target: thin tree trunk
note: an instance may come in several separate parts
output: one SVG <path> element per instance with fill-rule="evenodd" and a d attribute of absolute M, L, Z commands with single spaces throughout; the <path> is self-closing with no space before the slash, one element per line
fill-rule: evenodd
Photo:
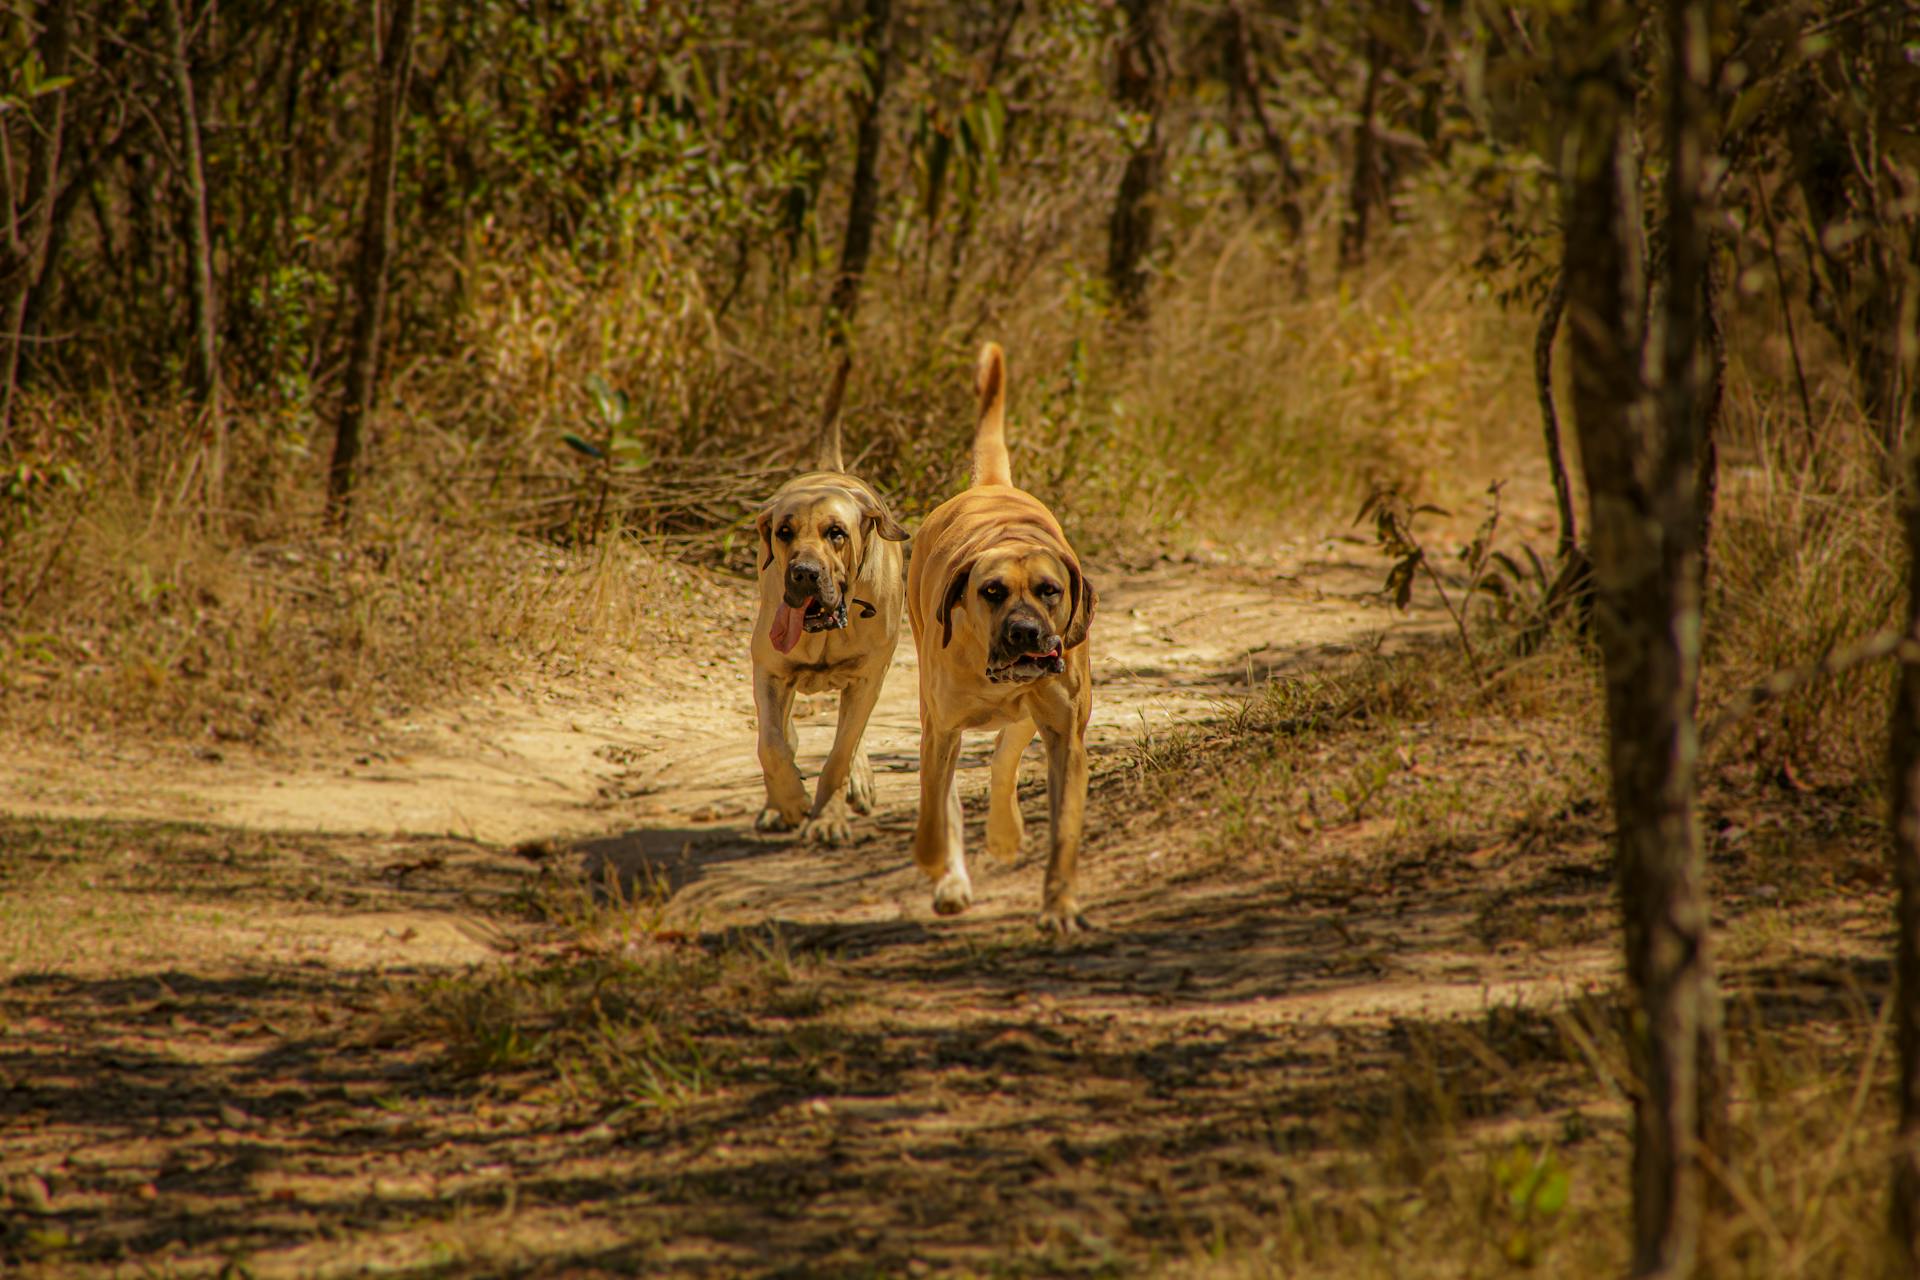
<path fill-rule="evenodd" d="M 1554 342 L 1566 305 L 1566 284 L 1564 271 L 1556 279 L 1545 302 L 1536 334 L 1534 354 L 1536 390 L 1541 411 L 1544 445 L 1555 495 L 1559 522 L 1559 533 L 1556 550 L 1557 558 L 1565 562 L 1577 552 L 1577 526 L 1570 481 L 1566 467 L 1552 385 L 1552 362 Z"/>
<path fill-rule="evenodd" d="M 368 187 L 355 272 L 356 306 L 347 361 L 344 397 L 338 421 L 328 480 L 328 516 L 336 526 L 345 525 L 356 484 L 363 428 L 373 404 L 378 368 L 381 323 L 393 229 L 393 206 L 399 126 L 411 56 L 415 0 L 394 0 L 389 30 L 380 55 Z"/>
<path fill-rule="evenodd" d="M 1378 183 L 1375 132 L 1375 118 L 1379 83 L 1385 53 L 1378 37 L 1370 34 L 1366 46 L 1367 71 L 1359 120 L 1355 127 L 1353 168 L 1350 183 L 1347 215 L 1342 224 L 1339 259 L 1342 268 L 1356 267 L 1364 262 L 1371 206 Z"/>
<path fill-rule="evenodd" d="M 1687 824 L 1685 844 L 1670 850 L 1688 909 L 1683 917 L 1693 955 L 1675 973 L 1675 999 L 1693 1006 L 1687 1017 L 1694 1025 L 1694 1143 L 1723 1175 L 1702 1186 L 1702 1205 L 1728 1206 L 1732 1196 L 1725 1175 L 1731 1164 L 1728 1064 L 1724 1052 L 1722 1013 L 1714 973 L 1703 851 L 1692 812 L 1698 745 L 1699 636 L 1707 583 L 1708 548 L 1718 480 L 1717 427 L 1724 386 L 1726 352 L 1714 276 L 1708 213 L 1711 188 L 1705 165 L 1717 142 L 1711 31 L 1714 0 L 1670 0 L 1666 11 L 1668 48 L 1665 305 L 1659 417 L 1660 498 L 1666 508 L 1668 578 L 1679 585 L 1672 626 L 1686 670 L 1684 720 L 1678 726 L 1685 755 Z M 1699 1206 L 1681 1206 L 1681 1217 L 1698 1213 Z"/>
<path fill-rule="evenodd" d="M 1308 267 L 1305 243 L 1305 218 L 1299 197 L 1301 180 L 1288 143 L 1271 121 L 1261 91 L 1261 78 L 1255 56 L 1251 27 L 1243 4 L 1237 3 L 1232 7 L 1231 19 L 1235 48 L 1231 63 L 1240 83 L 1240 92 L 1248 105 L 1266 148 L 1278 167 L 1280 183 L 1279 212 L 1294 252 L 1293 272 L 1296 295 L 1304 299 L 1308 285 Z"/>
<path fill-rule="evenodd" d="M 1596 627 L 1604 660 L 1619 881 L 1629 985 L 1637 1004 L 1631 1047 L 1641 1087 L 1634 1110 L 1632 1275 L 1690 1277 L 1697 1256 L 1704 1180 L 1701 1159 L 1703 1051 L 1717 1061 L 1702 860 L 1695 817 L 1699 603 L 1697 482 L 1701 241 L 1697 211 L 1701 150 L 1696 129 L 1675 105 L 1665 323 L 1657 390 L 1645 386 L 1644 281 L 1632 131 L 1634 88 L 1624 51 L 1635 14 L 1623 0 L 1589 0 L 1583 42 L 1597 53 L 1578 78 L 1570 118 L 1566 282 L 1572 348 L 1574 414 L 1591 501 L 1590 540 L 1597 598 Z M 1677 79 L 1690 85 L 1705 16 L 1698 2 L 1675 5 Z"/>
<path fill-rule="evenodd" d="M 1120 0 L 1127 22 L 1118 47 L 1115 96 L 1122 113 L 1143 119 L 1144 129 L 1131 146 L 1116 195 L 1109 225 L 1108 281 L 1117 306 L 1131 319 L 1143 319 L 1146 311 L 1147 258 L 1153 239 L 1154 205 L 1160 186 L 1164 147 L 1159 122 L 1165 93 L 1166 65 L 1159 30 L 1159 0 Z"/>
<path fill-rule="evenodd" d="M 1898 1081 L 1899 1117 L 1893 1164 L 1889 1224 L 1899 1275 L 1920 1275 L 1920 663 L 1903 655 L 1890 724 L 1891 857 L 1898 892 L 1895 1013 L 1899 1059 Z M 1908 560 L 1908 595 L 1904 632 L 1910 637 L 1920 635 L 1920 451 L 1908 456 L 1903 510 Z"/>
<path fill-rule="evenodd" d="M 1899 1115 L 1894 1155 L 1889 1221 L 1897 1275 L 1920 1276 L 1920 662 L 1903 652 L 1890 728 L 1891 786 L 1891 851 L 1897 896 L 1895 1016 L 1899 1057 L 1898 1083 Z M 1906 451 L 1903 512 L 1908 558 L 1908 597 L 1904 634 L 1910 638 L 1920 635 L 1920 450 Z M 1908 227 L 1901 262 L 1905 303 L 1891 342 L 1910 364 L 1920 355 L 1920 316 L 1915 313 L 1920 293 L 1920 231 Z M 1920 173 L 1906 171 L 1907 195 L 1920 194 Z M 1920 387 L 1914 387 L 1909 409 L 1920 418 Z"/>
<path fill-rule="evenodd" d="M 1291 239 L 1297 242 L 1304 234 L 1305 221 L 1298 197 L 1301 179 L 1293 159 L 1291 147 L 1272 122 L 1263 98 L 1249 22 L 1242 6 L 1236 5 L 1233 12 L 1237 50 L 1236 67 L 1241 80 L 1242 91 L 1266 147 L 1278 167 L 1280 183 L 1280 215 Z"/>
<path fill-rule="evenodd" d="M 834 347 L 844 347 L 848 341 L 871 248 L 878 203 L 877 164 L 881 138 L 881 108 L 891 59 L 891 0 L 866 0 L 863 38 L 868 75 L 867 86 L 859 102 L 855 157 L 847 223 L 838 272 L 830 297 L 828 315 L 829 339 Z"/>
<path fill-rule="evenodd" d="M 161 13 L 182 138 L 182 176 L 188 203 L 190 317 L 194 340 L 189 382 L 193 396 L 209 409 L 218 436 L 219 408 L 219 380 L 214 287 L 204 165 L 186 30 L 179 0 L 162 0 Z"/>
<path fill-rule="evenodd" d="M 42 97 L 34 105 L 24 190 L 19 201 L 8 200 L 6 238 L 0 242 L 0 323 L 6 326 L 0 337 L 0 445 L 4 445 L 11 425 L 29 295 L 42 268 L 49 236 L 61 155 L 66 91 L 62 88 Z M 47 79 L 67 74 L 74 0 L 43 0 L 37 9 L 40 32 L 36 45 L 42 70 Z"/>
<path fill-rule="evenodd" d="M 1721 301 L 1721 290 L 1713 265 L 1710 260 L 1703 271 L 1701 283 L 1701 314 L 1706 342 L 1707 368 L 1706 385 L 1699 399 L 1696 482 L 1703 599 L 1708 578 L 1712 524 L 1717 504 L 1718 478 L 1718 439 L 1728 360 Z"/>

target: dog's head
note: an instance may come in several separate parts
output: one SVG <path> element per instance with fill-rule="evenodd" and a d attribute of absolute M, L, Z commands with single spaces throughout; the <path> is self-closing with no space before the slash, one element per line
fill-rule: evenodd
<path fill-rule="evenodd" d="M 761 572 L 778 574 L 783 605 L 775 625 L 775 643 L 785 653 L 802 631 L 817 632 L 846 626 L 847 607 L 852 588 L 874 538 L 900 542 L 908 536 L 877 498 L 862 489 L 837 485 L 806 486 L 779 495 L 758 517 L 757 528 L 762 548 Z"/>
<path fill-rule="evenodd" d="M 935 618 L 942 626 L 942 647 L 950 643 L 957 614 L 963 626 L 975 628 L 986 640 L 988 679 L 997 682 L 1025 682 L 1065 671 L 1065 654 L 1085 641 L 1097 601 L 1096 592 L 1070 553 L 1029 545 L 990 549 L 952 571 Z"/>

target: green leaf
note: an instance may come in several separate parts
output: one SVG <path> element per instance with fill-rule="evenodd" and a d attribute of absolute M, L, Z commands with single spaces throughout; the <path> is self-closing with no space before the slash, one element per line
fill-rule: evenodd
<path fill-rule="evenodd" d="M 578 452 L 590 458 L 602 461 L 608 455 L 598 447 L 575 433 L 567 432 L 562 435 L 563 442 Z"/>
<path fill-rule="evenodd" d="M 1571 1183 L 1569 1175 L 1563 1169 L 1553 1168 L 1545 1175 L 1531 1202 L 1535 1210 L 1543 1215 L 1550 1216 L 1557 1214 L 1566 1206 L 1570 1195 Z"/>

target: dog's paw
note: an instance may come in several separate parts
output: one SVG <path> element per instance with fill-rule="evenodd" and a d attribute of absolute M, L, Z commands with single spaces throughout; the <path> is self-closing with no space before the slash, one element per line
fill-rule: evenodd
<path fill-rule="evenodd" d="M 939 880 L 935 887 L 933 904 L 936 912 L 941 915 L 956 915 L 970 908 L 973 899 L 970 881 L 964 872 L 950 872 Z"/>
<path fill-rule="evenodd" d="M 779 833 L 794 830 L 800 820 L 789 816 L 776 806 L 767 806 L 756 816 L 754 823 L 755 830 L 764 833 Z"/>
<path fill-rule="evenodd" d="M 855 763 L 850 773 L 845 792 L 845 799 L 853 811 L 863 815 L 872 813 L 875 799 L 875 781 L 871 764 L 863 755 Z"/>
<path fill-rule="evenodd" d="M 852 841 L 852 832 L 850 822 L 845 814 L 828 812 L 808 819 L 800 829 L 799 838 L 804 844 L 832 847 L 844 846 Z"/>
<path fill-rule="evenodd" d="M 1081 912 L 1077 904 L 1069 900 L 1060 903 L 1043 908 L 1037 922 L 1042 932 L 1059 937 L 1065 937 L 1080 933 L 1094 932 L 1094 927 Z"/>

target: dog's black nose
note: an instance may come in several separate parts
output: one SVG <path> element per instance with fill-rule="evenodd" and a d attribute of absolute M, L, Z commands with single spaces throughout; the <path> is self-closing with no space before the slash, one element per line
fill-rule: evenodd
<path fill-rule="evenodd" d="M 1022 653 L 1038 652 L 1043 642 L 1045 632 L 1039 622 L 1029 617 L 1018 616 L 1007 619 L 1003 632 L 1007 648 Z"/>
<path fill-rule="evenodd" d="M 821 579 L 823 571 L 818 565 L 802 561 L 795 561 L 789 565 L 787 572 L 789 580 L 797 586 L 817 586 Z"/>

